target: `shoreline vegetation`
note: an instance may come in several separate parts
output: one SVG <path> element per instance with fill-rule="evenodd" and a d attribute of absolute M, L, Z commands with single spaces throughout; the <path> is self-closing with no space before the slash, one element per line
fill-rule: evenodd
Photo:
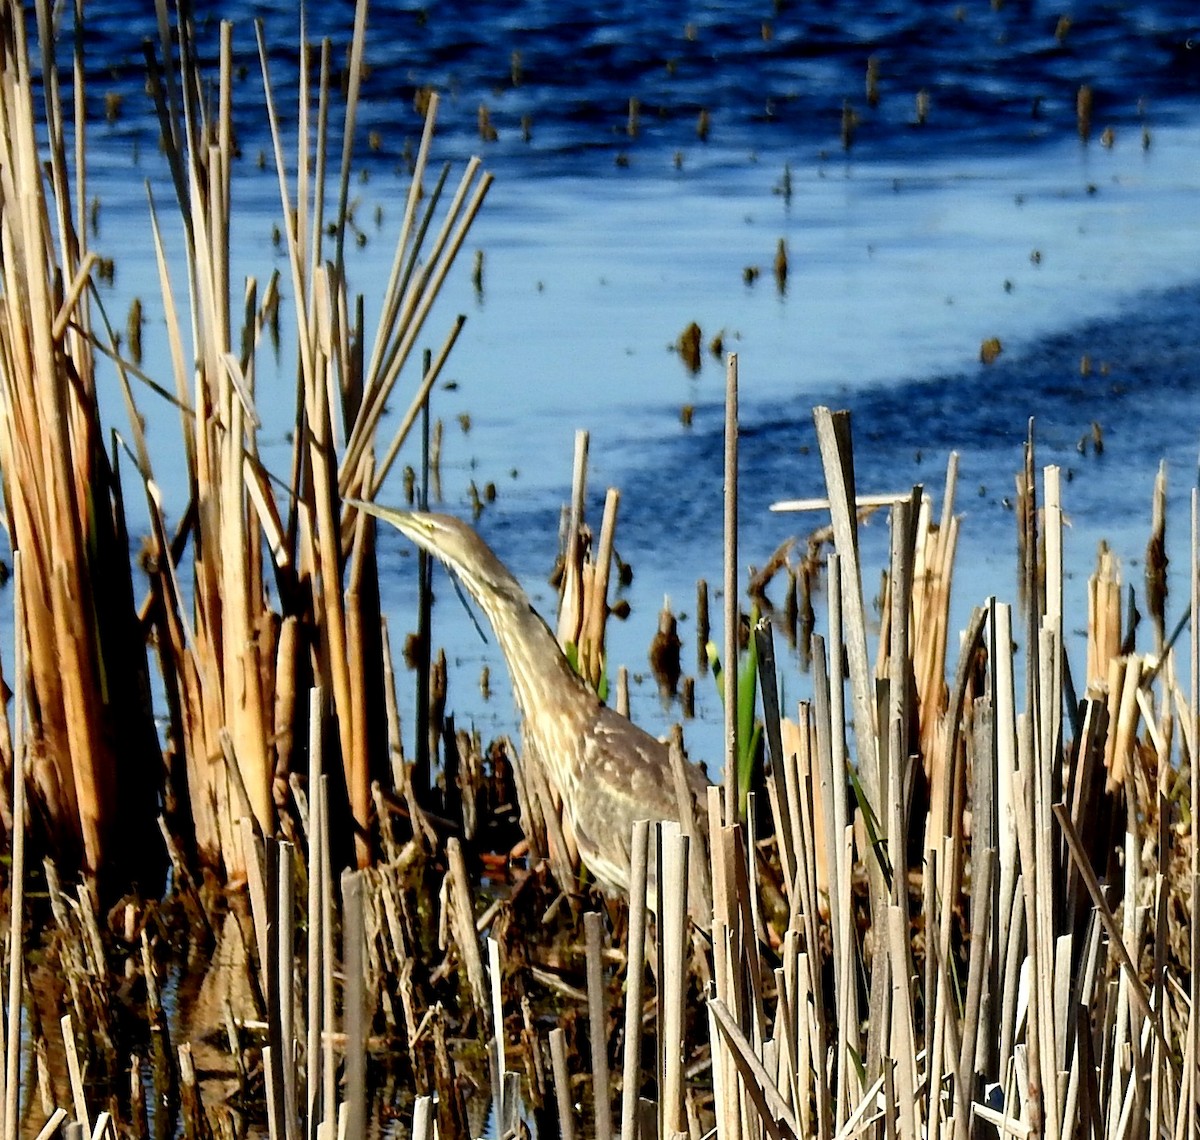
<path fill-rule="evenodd" d="M 1060 471 L 1037 471 L 1032 431 L 1017 484 L 1022 598 L 978 606 L 956 646 L 947 616 L 958 542 L 952 457 L 940 510 L 918 487 L 889 501 L 891 548 L 876 635 L 864 593 L 849 415 L 815 409 L 831 525 L 789 577 L 804 581 L 800 653 L 810 660 L 813 696 L 784 715 L 770 620 L 745 621 L 737 603 L 736 357 L 729 364 L 724 670 L 729 779 L 709 789 L 701 819 L 634 829 L 631 902 L 604 900 L 589 886 L 538 773 L 514 745 L 455 729 L 431 632 L 428 562 L 409 659 L 421 690 L 416 757 L 404 756 L 388 619 L 381 611 L 374 522 L 351 501 L 373 502 L 414 427 L 427 437 L 429 398 L 464 322 L 459 317 L 417 365 L 418 340 L 491 182 L 476 159 L 457 178 L 431 164 L 438 96 L 431 93 L 377 329 L 369 329 L 344 267 L 366 4 L 360 0 L 348 50 L 303 44 L 292 138 L 259 32 L 262 84 L 279 186 L 286 278 L 230 281 L 233 68 L 230 25 L 220 25 L 215 77 L 204 70 L 190 20 L 159 5 L 160 40 L 147 49 L 147 74 L 182 227 L 183 255 L 163 240 L 161 188 L 151 187 L 148 213 L 170 343 L 163 375 L 142 370 L 103 307 L 87 223 L 85 34 L 57 59 L 52 4 L 0 2 L 0 447 L 17 635 L 0 735 L 7 890 L 0 1136 L 313 1137 L 552 1134 L 666 1138 L 1002 1136 L 1180 1138 L 1197 1134 L 1200 936 L 1192 917 L 1200 873 L 1195 836 L 1200 651 L 1195 622 L 1166 630 L 1165 475 L 1155 488 L 1142 623 L 1110 556 L 1101 550 L 1084 615 L 1064 613 Z M 581 435 L 559 581 L 558 641 L 588 683 L 627 705 L 621 677 L 607 677 L 604 634 L 619 496 L 610 491 L 596 542 L 583 515 L 587 441 Z M 291 470 L 269 473 L 257 452 L 256 354 L 285 300 L 292 304 L 298 366 Z M 155 477 L 138 404 L 149 399 L 175 406 L 190 498 L 172 525 Z M 694 867 L 711 885 L 712 927 L 691 925 L 686 907 Z M 136 573 L 124 508 L 144 498 L 151 525 Z M 655 642 L 678 680 L 678 638 L 667 610 Z M 102 421 L 100 386 L 116 385 L 127 423 Z M 1087 662 L 1069 661 L 1063 630 L 1087 624 Z M 1200 606 L 1200 564 L 1183 570 L 1193 615 Z M 403 391 L 408 411 L 385 430 L 384 406 Z M 1200 550 L 1200 502 L 1192 495 L 1191 550 Z M 654 914 L 644 905 L 648 867 L 659 886 Z"/>

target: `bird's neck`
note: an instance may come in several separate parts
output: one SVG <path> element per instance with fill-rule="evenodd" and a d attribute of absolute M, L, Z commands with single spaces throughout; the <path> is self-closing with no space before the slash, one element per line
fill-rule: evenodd
<path fill-rule="evenodd" d="M 492 623 L 512 676 L 512 688 L 522 715 L 527 716 L 542 707 L 567 684 L 582 697 L 600 701 L 571 666 L 549 627 L 528 602 L 505 601 L 503 617 L 492 617 Z"/>
<path fill-rule="evenodd" d="M 548 626 L 525 599 L 498 599 L 497 611 L 488 614 L 509 667 L 515 700 L 524 719 L 536 718 L 563 698 L 573 702 L 577 708 L 599 704 L 599 699 L 573 669 Z M 561 709 L 564 714 L 571 710 Z"/>

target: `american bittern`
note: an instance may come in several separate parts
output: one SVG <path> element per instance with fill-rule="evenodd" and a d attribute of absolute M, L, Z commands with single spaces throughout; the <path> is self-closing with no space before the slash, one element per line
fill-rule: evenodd
<path fill-rule="evenodd" d="M 368 503 L 353 503 L 392 524 L 424 550 L 440 559 L 459 579 L 489 619 L 506 660 L 522 724 L 525 764 L 539 764 L 553 797 L 560 803 L 564 826 L 589 871 L 607 892 L 629 892 L 632 824 L 638 819 L 679 821 L 681 813 L 668 747 L 604 704 L 572 668 L 554 636 L 514 576 L 473 529 L 456 518 L 436 513 L 386 509 Z M 708 782 L 699 766 L 683 764 L 689 794 L 703 802 Z M 704 903 L 693 904 L 692 913 L 700 919 Z"/>

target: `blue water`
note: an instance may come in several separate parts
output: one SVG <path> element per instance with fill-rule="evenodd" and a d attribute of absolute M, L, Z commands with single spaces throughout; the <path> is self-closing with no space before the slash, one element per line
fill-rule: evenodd
<path fill-rule="evenodd" d="M 394 161 L 420 129 L 411 98 L 418 87 L 434 87 L 450 96 L 443 132 L 448 151 L 463 155 L 475 137 L 478 104 L 487 103 L 499 137 L 488 158 L 499 169 L 594 175 L 597 162 L 622 149 L 636 156 L 696 149 L 696 122 L 701 108 L 711 115 L 710 141 L 737 150 L 789 148 L 798 160 L 839 149 L 843 103 L 848 100 L 860 117 L 854 148 L 864 154 L 923 160 L 934 150 L 1004 151 L 1075 130 L 1076 89 L 1083 83 L 1094 87 L 1096 131 L 1180 114 L 1200 90 L 1199 18 L 1193 6 L 1183 2 L 1052 4 L 1007 0 L 909 4 L 763 3 L 625 3 L 602 6 L 572 2 L 478 3 L 374 4 L 369 15 L 369 67 L 363 128 L 383 135 L 376 162 Z M 157 37 L 152 7 L 133 0 L 88 5 L 87 40 L 94 73 L 133 93 L 141 86 L 141 40 Z M 297 66 L 296 6 L 211 3 L 197 5 L 198 47 L 212 53 L 219 18 L 238 22 L 238 56 L 255 82 L 258 65 L 250 19 L 262 18 L 277 84 L 293 80 Z M 345 45 L 354 12 L 350 0 L 333 0 L 306 8 L 309 39 Z M 874 57 L 878 70 L 878 106 L 869 107 L 865 89 L 867 60 Z M 244 104 L 238 120 L 246 142 L 262 128 L 257 112 Z M 924 88 L 931 98 L 926 126 L 914 130 L 916 94 Z M 627 132 L 629 98 L 640 101 L 640 133 L 631 141 Z M 522 141 L 521 118 L 531 119 L 531 142 Z"/>
<path fill-rule="evenodd" d="M 445 509 L 466 512 L 468 481 L 499 488 L 479 525 L 544 609 L 576 427 L 591 429 L 593 520 L 607 484 L 623 490 L 617 549 L 635 570 L 629 622 L 612 626 L 610 659 L 641 672 L 663 594 L 690 612 L 696 577 L 720 581 L 722 362 L 710 358 L 691 376 L 670 346 L 691 320 L 739 354 L 742 382 L 742 562 L 761 564 L 783 539 L 820 523 L 767 512 L 772 500 L 821 493 L 810 411 L 819 402 L 853 410 L 860 488 L 892 491 L 920 482 L 939 494 L 948 452 L 961 452 L 959 508 L 964 515 L 955 604 L 959 617 L 989 594 L 1015 598 L 1015 524 L 1008 504 L 1029 418 L 1036 417 L 1040 460 L 1067 468 L 1069 614 L 1083 615 L 1083 585 L 1100 536 L 1112 538 L 1137 585 L 1158 459 L 1170 459 L 1174 565 L 1185 565 L 1186 496 L 1196 477 L 1198 192 L 1200 16 L 1186 3 L 1063 5 L 977 1 L 912 5 L 759 4 L 377 3 L 370 13 L 355 195 L 366 244 L 352 254 L 352 284 L 373 304 L 387 272 L 408 162 L 420 130 L 413 94 L 428 85 L 443 94 L 435 161 L 481 154 L 497 182 L 428 332 L 434 345 L 456 311 L 469 319 L 433 411 L 446 422 Z M 87 6 L 93 186 L 103 205 L 96 249 L 121 255 L 108 299 L 117 324 L 135 291 L 146 305 L 149 368 L 168 376 L 141 180 L 151 180 L 162 214 L 171 194 L 142 77 L 142 39 L 157 35 L 144 3 L 98 3 Z M 299 37 L 294 5 L 203 4 L 196 21 L 200 54 L 214 56 L 219 17 L 238 22 L 236 277 L 283 267 L 269 232 L 280 207 L 273 173 L 258 170 L 258 154 L 269 153 L 251 14 L 263 17 L 279 105 L 292 106 Z M 450 705 L 486 732 L 513 729 L 504 690 L 485 704 L 474 681 L 487 662 L 495 684 L 504 672 L 493 645 L 482 646 L 445 587 L 439 635 L 457 664 Z M 411 626 L 411 563 L 400 541 L 384 537 L 384 588 L 397 632 Z M 183 509 L 173 417 L 144 402 L 173 514 Z M 286 472 L 290 366 L 284 353 L 262 447 L 267 462 Z M 330 36 L 342 62 L 354 7 L 338 0 L 308 7 L 308 37 Z M 700 683 L 702 725 L 688 729 L 694 752 L 718 751 L 712 685 Z M 656 730 L 675 718 L 648 683 L 634 688 L 635 715 Z M 790 253 L 786 291 L 777 290 L 770 266 L 781 238 Z M 1079 136 L 1076 93 L 1092 88 L 1091 136 Z M 978 363 L 980 341 L 997 336 L 1005 352 L 991 368 Z M 1077 450 L 1094 421 L 1105 431 L 1103 456 Z M 470 258 L 484 254 L 484 290 L 470 288 Z M 497 139 L 479 138 L 479 106 L 486 105 Z M 872 524 L 868 552 L 886 548 L 885 525 Z M 103 98 L 120 93 L 120 116 L 106 123 Z M 877 105 L 867 99 L 868 60 L 877 71 Z M 851 146 L 843 147 L 844 116 L 855 121 Z M 399 501 L 399 480 L 380 498 Z"/>

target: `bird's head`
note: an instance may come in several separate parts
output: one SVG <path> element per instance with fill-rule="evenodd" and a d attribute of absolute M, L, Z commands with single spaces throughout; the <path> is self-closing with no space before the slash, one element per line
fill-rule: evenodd
<path fill-rule="evenodd" d="M 459 579 L 476 600 L 486 609 L 490 609 L 489 602 L 494 599 L 523 597 L 524 593 L 516 580 L 472 527 L 455 517 L 439 513 L 382 507 L 377 504 L 347 498 L 348 504 L 391 524 L 423 550 L 441 560 Z"/>

